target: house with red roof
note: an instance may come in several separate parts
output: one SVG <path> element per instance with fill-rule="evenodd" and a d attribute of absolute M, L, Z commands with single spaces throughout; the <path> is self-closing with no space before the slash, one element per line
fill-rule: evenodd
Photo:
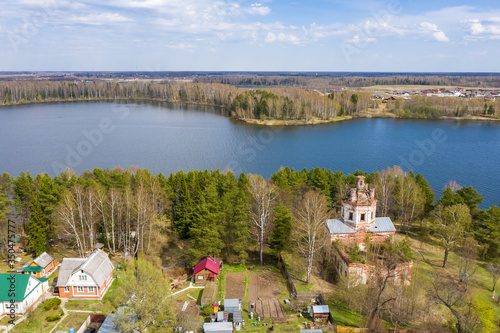
<path fill-rule="evenodd" d="M 204 284 L 208 282 L 216 281 L 219 273 L 220 267 L 220 261 L 211 256 L 202 258 L 193 268 L 194 279 L 196 284 Z"/>

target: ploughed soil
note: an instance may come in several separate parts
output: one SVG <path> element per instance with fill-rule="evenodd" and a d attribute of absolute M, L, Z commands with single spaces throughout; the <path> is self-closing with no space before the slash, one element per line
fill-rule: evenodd
<path fill-rule="evenodd" d="M 244 298 L 245 286 L 244 281 L 245 277 L 244 273 L 229 273 L 225 275 L 226 282 L 225 283 L 225 299 L 238 299 L 242 300 Z"/>
<path fill-rule="evenodd" d="M 249 282 L 249 311 L 254 311 L 258 317 L 265 318 L 272 318 L 274 323 L 274 319 L 283 319 L 286 323 L 286 314 L 278 299 L 279 293 L 279 287 L 275 275 L 271 273 L 262 273 L 258 274 L 251 274 Z M 252 303 L 254 306 L 253 310 L 251 307 Z"/>
<path fill-rule="evenodd" d="M 187 307 L 184 312 L 192 318 L 196 318 L 200 316 L 200 308 L 201 307 L 197 306 L 197 301 L 195 300 L 191 300 L 193 301 L 188 301 L 188 303 Z M 177 300 L 174 305 L 176 309 L 176 312 L 181 312 L 185 302 L 184 300 Z"/>

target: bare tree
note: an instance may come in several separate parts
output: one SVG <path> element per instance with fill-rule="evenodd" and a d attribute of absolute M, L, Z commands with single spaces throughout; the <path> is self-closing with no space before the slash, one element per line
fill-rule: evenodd
<path fill-rule="evenodd" d="M 496 286 L 498 281 L 500 277 L 500 264 L 496 263 L 488 263 L 487 268 L 491 275 L 493 283 L 493 289 L 492 287 L 493 293 L 492 299 L 493 298 L 494 300 L 495 296 Z"/>
<path fill-rule="evenodd" d="M 296 226 L 295 230 L 298 243 L 298 249 L 307 261 L 307 269 L 306 282 L 309 283 L 314 260 L 314 256 L 316 252 L 325 246 L 329 241 L 326 239 L 325 222 L 329 217 L 326 197 L 318 191 L 308 191 L 305 195 L 300 206 L 297 210 Z"/>
<path fill-rule="evenodd" d="M 459 261 L 458 260 L 459 276 L 459 280 L 464 283 L 467 288 L 470 282 L 477 269 L 476 261 L 477 255 L 478 242 L 471 237 L 467 237 L 462 240 L 458 249 Z"/>
<path fill-rule="evenodd" d="M 425 198 L 419 186 L 416 182 L 414 177 L 408 174 L 398 177 L 393 197 L 395 202 L 394 208 L 401 222 L 404 231 L 407 233 L 414 218 L 423 213 L 424 208 Z"/>
<path fill-rule="evenodd" d="M 77 214 L 77 210 L 74 202 L 72 193 L 68 190 L 62 194 L 59 204 L 57 208 L 57 215 L 62 224 L 61 224 L 63 232 L 67 235 L 70 236 L 75 240 L 78 250 L 80 256 L 83 257 L 85 249 L 81 240 L 81 235 L 78 224 L 75 218 Z"/>
<path fill-rule="evenodd" d="M 450 180 L 448 183 L 447 182 L 443 188 L 443 190 L 450 188 L 454 194 L 457 190 L 458 190 L 462 188 L 455 180 Z"/>
<path fill-rule="evenodd" d="M 260 264 L 263 265 L 263 248 L 265 237 L 269 230 L 269 225 L 272 217 L 273 207 L 276 197 L 276 189 L 274 185 L 267 182 L 262 176 L 249 174 L 249 178 L 250 190 L 252 195 L 251 222 L 256 228 L 256 234 L 259 242 Z"/>

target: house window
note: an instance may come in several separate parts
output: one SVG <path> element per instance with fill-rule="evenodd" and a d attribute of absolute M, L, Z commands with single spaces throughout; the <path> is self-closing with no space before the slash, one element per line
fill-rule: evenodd
<path fill-rule="evenodd" d="M 84 290 L 82 286 L 78 286 L 77 288 L 77 292 L 82 293 L 84 292 Z"/>
<path fill-rule="evenodd" d="M 82 281 L 87 281 L 87 276 L 85 275 L 79 275 L 79 280 Z"/>
<path fill-rule="evenodd" d="M 64 291 L 67 292 L 69 292 L 69 287 L 64 287 Z"/>
<path fill-rule="evenodd" d="M 200 275 L 196 278 L 199 280 L 203 280 L 204 276 L 202 275 Z"/>
<path fill-rule="evenodd" d="M 88 292 L 94 292 L 94 287 L 90 286 L 88 288 Z"/>
<path fill-rule="evenodd" d="M 353 214 L 351 211 L 349 214 L 349 220 L 353 220 Z"/>
<path fill-rule="evenodd" d="M 365 213 L 361 214 L 361 221 L 365 221 L 365 214 L 363 214 Z"/>

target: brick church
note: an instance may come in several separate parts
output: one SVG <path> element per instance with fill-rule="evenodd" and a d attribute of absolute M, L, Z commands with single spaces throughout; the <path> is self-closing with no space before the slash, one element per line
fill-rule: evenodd
<path fill-rule="evenodd" d="M 330 219 L 326 221 L 327 227 L 330 234 L 331 241 L 334 242 L 338 240 L 341 245 L 352 246 L 356 243 L 362 251 L 365 251 L 365 241 L 368 234 L 372 244 L 380 244 L 390 237 L 394 236 L 396 232 L 394 225 L 389 217 L 376 217 L 377 201 L 375 198 L 375 189 L 370 189 L 365 182 L 365 177 L 358 176 L 354 187 L 347 185 L 346 196 L 342 201 L 340 218 L 336 219 Z M 334 264 L 339 275 L 347 277 L 350 283 L 358 284 L 360 282 L 365 284 L 375 266 L 369 263 L 360 263 L 352 262 L 344 246 L 339 246 L 334 249 Z M 408 262 L 400 263 L 394 266 L 394 279 L 401 279 L 406 282 L 410 281 L 413 268 L 413 262 Z"/>

